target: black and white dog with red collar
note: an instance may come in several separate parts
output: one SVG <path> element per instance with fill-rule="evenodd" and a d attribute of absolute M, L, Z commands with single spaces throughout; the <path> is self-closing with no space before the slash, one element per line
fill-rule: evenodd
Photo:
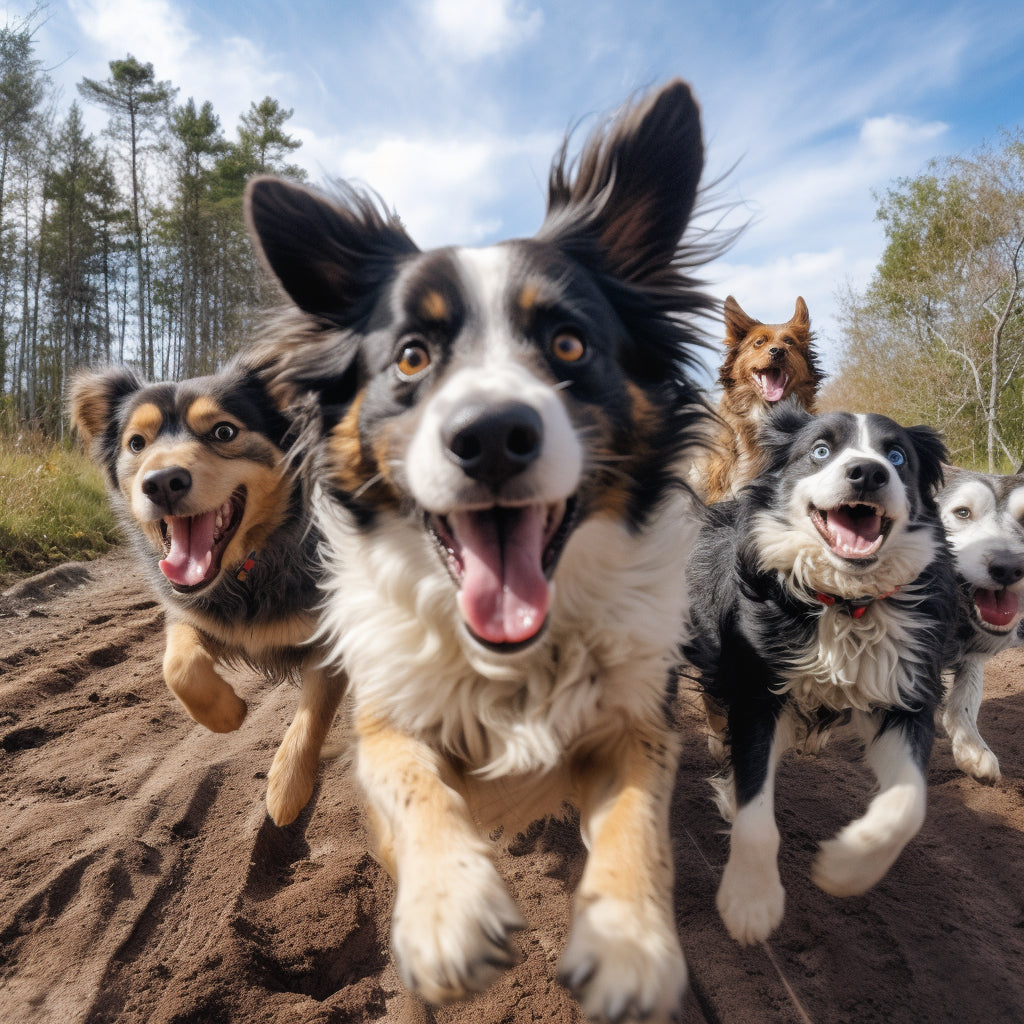
<path fill-rule="evenodd" d="M 933 495 L 942 478 L 943 443 L 930 427 L 904 428 L 884 416 L 836 413 L 815 417 L 792 406 L 774 412 L 761 433 L 769 468 L 734 500 L 711 507 L 688 568 L 693 629 L 686 651 L 706 693 L 726 711 L 731 773 L 720 792 L 722 812 L 731 820 L 730 852 L 718 893 L 717 907 L 729 933 L 744 945 L 765 939 L 783 918 L 784 894 L 776 863 L 779 839 L 772 802 L 777 761 L 800 735 L 848 718 L 865 744 L 865 756 L 880 786 L 864 814 L 822 845 L 813 869 L 814 883 L 833 895 L 861 894 L 880 880 L 922 825 L 925 813 L 925 777 L 934 735 L 934 713 L 942 694 L 941 670 L 956 611 L 956 577 Z"/>

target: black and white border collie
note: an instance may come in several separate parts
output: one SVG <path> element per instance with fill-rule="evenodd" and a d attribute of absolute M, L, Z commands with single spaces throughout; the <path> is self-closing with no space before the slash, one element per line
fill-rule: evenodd
<path fill-rule="evenodd" d="M 776 862 L 779 840 L 773 807 L 774 772 L 779 759 L 801 734 L 848 716 L 865 744 L 865 756 L 880 786 L 864 815 L 822 845 L 812 873 L 816 884 L 833 895 L 859 894 L 880 880 L 922 824 L 925 811 L 925 776 L 934 734 L 934 711 L 940 699 L 944 637 L 953 630 L 956 580 L 933 496 L 941 477 L 944 447 L 928 427 L 904 428 L 883 416 L 834 413 L 816 417 L 790 406 L 772 413 L 762 433 L 769 468 L 736 499 L 710 508 L 688 569 L 694 635 L 686 651 L 710 697 L 726 711 L 731 774 L 720 804 L 732 823 L 729 855 L 716 902 L 729 934 L 744 945 L 765 939 L 783 918 L 784 894 Z"/>
<path fill-rule="evenodd" d="M 350 672 L 358 746 L 357 763 L 382 859 L 397 882 L 391 946 L 405 985 L 432 1003 L 481 989 L 517 958 L 512 933 L 525 924 L 490 860 L 479 826 L 526 821 L 573 801 L 590 851 L 576 897 L 574 924 L 558 973 L 593 1018 L 668 1017 L 679 1005 L 687 976 L 672 911 L 672 863 L 667 820 L 678 752 L 664 707 L 686 609 L 683 564 L 698 522 L 682 480 L 704 413 L 688 374 L 696 340 L 694 316 L 711 308 L 688 274 L 709 253 L 681 244 L 697 192 L 704 157 L 698 109 L 687 86 L 676 81 L 627 108 L 590 136 L 575 164 L 561 151 L 551 171 L 547 215 L 536 237 L 479 249 L 447 248 L 421 253 L 396 219 L 365 194 L 345 186 L 333 199 L 267 177 L 250 184 L 246 213 L 259 250 L 294 304 L 269 330 L 277 393 L 299 406 L 316 519 L 323 533 L 327 580 L 323 630 L 334 660 Z"/>
<path fill-rule="evenodd" d="M 938 506 L 955 559 L 961 586 L 961 617 L 952 683 L 942 718 L 957 765 L 966 773 L 983 782 L 994 783 L 1000 779 L 999 761 L 978 732 L 977 718 L 983 692 L 985 662 L 1008 647 L 1020 642 L 1018 634 L 1024 611 L 1024 473 L 998 477 L 947 466 L 945 485 L 938 494 Z"/>

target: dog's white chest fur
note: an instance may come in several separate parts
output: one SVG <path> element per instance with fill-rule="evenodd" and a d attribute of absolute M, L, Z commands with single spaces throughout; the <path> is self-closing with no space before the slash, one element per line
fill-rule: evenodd
<path fill-rule="evenodd" d="M 674 657 L 664 638 L 679 635 L 686 613 L 684 555 L 691 548 L 694 519 L 681 495 L 637 536 L 610 519 L 594 518 L 576 528 L 556 572 L 546 635 L 519 654 L 490 654 L 468 637 L 457 608 L 456 591 L 422 529 L 410 519 L 394 519 L 371 532 L 360 533 L 327 501 L 316 502 L 326 538 L 325 553 L 331 568 L 323 628 L 327 646 L 348 671 L 357 710 L 381 716 L 399 728 L 460 759 L 481 776 L 491 778 L 553 769 L 573 748 L 612 722 L 657 715 Z"/>
<path fill-rule="evenodd" d="M 914 617 L 898 598 L 873 601 L 863 616 L 857 620 L 841 606 L 826 607 L 818 619 L 817 637 L 801 655 L 790 661 L 784 674 L 786 680 L 781 692 L 790 692 L 795 700 L 809 710 L 822 706 L 836 710 L 854 709 L 868 711 L 877 706 L 908 707 L 916 698 L 911 667 L 919 658 L 920 635 L 913 629 Z"/>

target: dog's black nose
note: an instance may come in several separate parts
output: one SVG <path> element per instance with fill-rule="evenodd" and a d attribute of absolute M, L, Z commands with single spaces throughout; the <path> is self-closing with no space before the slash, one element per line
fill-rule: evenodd
<path fill-rule="evenodd" d="M 173 466 L 146 473 L 142 481 L 141 488 L 144 494 L 155 504 L 165 509 L 168 513 L 172 513 L 177 502 L 187 495 L 192 485 L 192 479 L 190 473 L 182 467 Z"/>
<path fill-rule="evenodd" d="M 773 361 L 780 361 L 785 353 L 785 348 L 778 346 L 772 346 L 769 351 L 769 354 Z"/>
<path fill-rule="evenodd" d="M 484 483 L 496 485 L 523 471 L 541 454 L 543 426 L 539 413 L 531 406 L 518 402 L 507 402 L 497 405 L 472 404 L 461 407 L 449 418 L 442 431 L 445 454 L 469 476 Z"/>
<path fill-rule="evenodd" d="M 1004 587 L 1010 586 L 1020 581 L 1024 576 L 1024 559 L 1007 554 L 1007 555 L 995 555 L 989 564 L 988 571 L 993 581 Z"/>
<path fill-rule="evenodd" d="M 878 490 L 889 481 L 889 471 L 883 463 L 873 460 L 862 460 L 848 464 L 846 471 L 846 478 L 856 489 L 862 493 Z"/>

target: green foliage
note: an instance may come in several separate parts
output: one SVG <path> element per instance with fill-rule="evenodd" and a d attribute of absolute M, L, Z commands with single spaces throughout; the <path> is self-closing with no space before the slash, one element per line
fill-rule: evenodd
<path fill-rule="evenodd" d="M 825 390 L 824 405 L 831 407 L 874 408 L 906 421 L 926 421 L 942 427 L 955 460 L 989 469 L 1016 468 L 1024 451 L 1024 411 L 1020 378 L 1024 365 L 1024 144 L 1019 133 L 1004 135 L 1001 150 L 983 148 L 971 156 L 933 162 L 924 175 L 897 181 L 879 200 L 878 215 L 888 242 L 873 278 L 863 293 L 848 292 L 841 300 L 845 348 L 838 372 Z"/>
<path fill-rule="evenodd" d="M 0 577 L 30 573 L 67 560 L 93 557 L 108 550 L 120 537 L 113 514 L 109 508 L 100 474 L 78 449 L 66 444 L 56 444 L 40 436 L 23 433 L 0 437 Z"/>

